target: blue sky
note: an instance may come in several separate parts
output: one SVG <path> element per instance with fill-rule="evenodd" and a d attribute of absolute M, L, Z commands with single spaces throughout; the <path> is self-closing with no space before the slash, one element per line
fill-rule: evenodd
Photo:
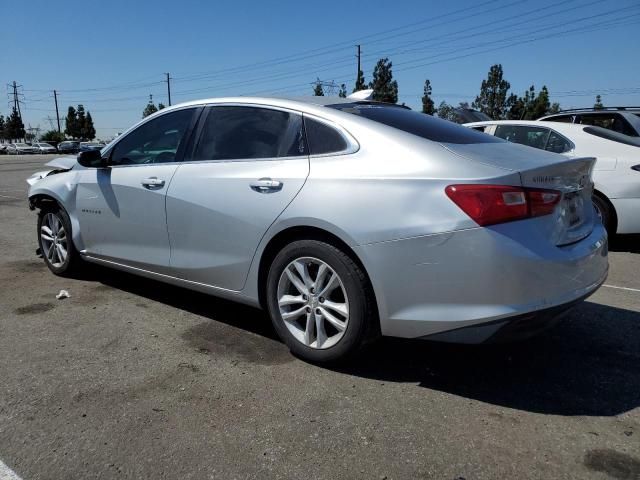
<path fill-rule="evenodd" d="M 596 92 L 601 92 L 605 105 L 640 105 L 640 57 L 637 52 L 640 3 L 636 0 L 497 0 L 406 1 L 328 2 L 279 1 L 265 2 L 218 1 L 57 1 L 29 0 L 27 10 L 2 23 L 0 42 L 4 47 L 0 60 L 0 79 L 5 85 L 15 80 L 21 86 L 24 123 L 47 130 L 55 113 L 52 90 L 58 89 L 61 118 L 71 104 L 83 103 L 93 116 L 100 138 L 109 138 L 136 122 L 149 98 L 168 103 L 164 72 L 172 73 L 172 103 L 200 98 L 254 94 L 310 95 L 315 78 L 347 84 L 350 93 L 356 76 L 355 44 L 362 44 L 362 63 L 367 82 L 377 59 L 386 55 L 392 60 L 394 76 L 399 84 L 400 101 L 419 109 L 424 79 L 431 79 L 435 103 L 472 101 L 492 64 L 501 63 L 514 92 L 521 94 L 533 83 L 538 90 L 544 83 L 562 107 L 592 106 Z M 0 102 L 0 114 L 10 111 L 6 102 Z"/>

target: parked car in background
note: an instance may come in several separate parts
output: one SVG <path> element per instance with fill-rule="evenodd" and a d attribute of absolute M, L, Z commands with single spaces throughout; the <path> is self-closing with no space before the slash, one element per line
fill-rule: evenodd
<path fill-rule="evenodd" d="M 545 116 L 539 119 L 541 121 L 548 121 L 578 124 L 596 126 L 617 132 L 626 135 L 636 137 L 640 137 L 640 107 L 606 107 L 599 109 L 590 108 L 566 110 L 550 115 Z"/>
<path fill-rule="evenodd" d="M 30 154 L 37 153 L 37 149 L 25 143 L 16 143 L 12 144 L 8 144 L 6 148 L 6 153 L 15 155 L 22 154 Z"/>
<path fill-rule="evenodd" d="M 601 127 L 554 122 L 534 121 L 492 121 L 465 124 L 469 127 L 510 141 L 539 149 L 561 154 L 569 158 L 591 156 L 596 158 L 593 176 L 595 186 L 593 201 L 595 207 L 610 234 L 640 233 L 640 138 L 621 134 Z"/>
<path fill-rule="evenodd" d="M 102 150 L 51 162 L 52 171 L 35 174 L 30 178 L 29 205 L 38 211 L 38 239 L 44 261 L 53 273 L 63 275 L 89 261 L 268 309 L 278 334 L 293 352 L 311 361 L 326 362 L 342 359 L 379 335 L 473 343 L 530 335 L 556 322 L 560 314 L 596 290 L 607 277 L 607 235 L 591 204 L 593 158 L 564 158 L 511 143 L 400 106 L 362 100 L 314 97 L 306 101 L 238 97 L 195 101 L 166 108 L 142 120 Z"/>
<path fill-rule="evenodd" d="M 78 153 L 80 150 L 80 142 L 78 141 L 63 141 L 57 145 L 57 148 L 58 152 L 63 153 Z"/>
<path fill-rule="evenodd" d="M 0 144 L 0 154 L 2 154 L 6 153 L 6 145 L 1 143 Z"/>
<path fill-rule="evenodd" d="M 32 143 L 32 147 L 36 149 L 37 153 L 44 154 L 53 153 L 57 153 L 57 149 L 53 146 L 47 143 L 43 142 L 40 142 L 36 143 Z"/>
<path fill-rule="evenodd" d="M 105 145 L 101 143 L 95 142 L 80 142 L 79 146 L 80 152 L 94 150 L 101 150 Z"/>

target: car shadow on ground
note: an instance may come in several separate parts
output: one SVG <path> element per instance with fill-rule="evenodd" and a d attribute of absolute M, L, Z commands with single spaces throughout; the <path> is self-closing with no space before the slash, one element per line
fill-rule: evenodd
<path fill-rule="evenodd" d="M 345 366 L 331 368 L 339 373 L 386 382 L 414 383 L 422 387 L 509 408 L 532 412 L 561 415 L 613 416 L 640 407 L 640 313 L 594 303 L 588 301 L 579 305 L 557 326 L 533 339 L 520 343 L 471 346 L 446 344 L 422 340 L 382 339 Z M 96 268 L 85 278 L 205 317 L 213 322 L 219 322 L 252 332 L 272 341 L 278 339 L 267 315 L 262 311 L 236 303 L 109 269 Z"/>
<path fill-rule="evenodd" d="M 621 252 L 640 253 L 640 234 L 628 234 L 626 235 L 616 235 L 610 238 L 609 245 L 609 250 L 616 252 Z"/>

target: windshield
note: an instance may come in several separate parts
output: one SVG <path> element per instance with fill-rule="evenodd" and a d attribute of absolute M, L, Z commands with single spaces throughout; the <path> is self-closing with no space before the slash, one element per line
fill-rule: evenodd
<path fill-rule="evenodd" d="M 465 144 L 488 143 L 500 143 L 504 140 L 461 126 L 455 123 L 411 110 L 405 107 L 390 104 L 370 103 L 345 103 L 341 104 L 327 105 L 329 107 L 366 118 L 423 138 L 440 143 Z"/>

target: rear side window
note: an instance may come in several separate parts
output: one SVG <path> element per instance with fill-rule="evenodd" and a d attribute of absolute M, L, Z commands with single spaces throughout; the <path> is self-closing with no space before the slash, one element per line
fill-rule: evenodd
<path fill-rule="evenodd" d="M 565 138 L 560 135 L 554 131 L 551 131 L 548 138 L 547 143 L 545 150 L 556 153 L 564 153 L 569 151 L 574 148 L 572 144 Z"/>
<path fill-rule="evenodd" d="M 506 140 L 510 142 L 521 144 L 540 149 L 545 149 L 550 131 L 546 128 L 530 126 L 508 125 L 498 125 L 495 132 L 495 136 Z"/>
<path fill-rule="evenodd" d="M 347 149 L 347 144 L 343 136 L 333 128 L 321 122 L 312 119 L 305 116 L 304 121 L 306 135 L 310 154 L 313 155 L 334 153 L 338 153 Z"/>
<path fill-rule="evenodd" d="M 196 149 L 193 156 L 193 160 L 240 160 L 299 156 L 308 154 L 304 139 L 302 117 L 298 114 L 264 108 L 239 106 L 218 106 L 209 108 Z"/>
<path fill-rule="evenodd" d="M 436 142 L 458 144 L 491 143 L 501 142 L 501 140 L 454 123 L 398 106 L 363 103 L 345 103 L 341 104 L 329 105 L 329 107 L 369 119 L 420 137 Z"/>

